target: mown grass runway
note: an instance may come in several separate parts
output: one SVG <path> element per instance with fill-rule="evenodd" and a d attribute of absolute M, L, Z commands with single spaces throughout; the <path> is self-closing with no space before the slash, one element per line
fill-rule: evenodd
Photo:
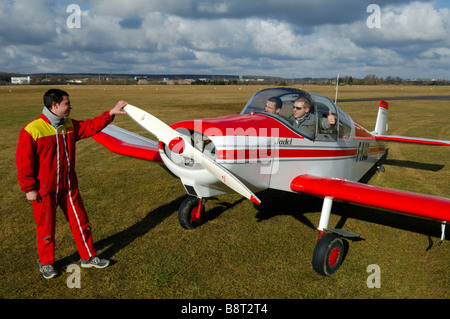
<path fill-rule="evenodd" d="M 67 280 L 71 274 L 66 272 L 68 265 L 80 262 L 69 227 L 62 214 L 58 214 L 56 234 L 56 254 L 59 277 L 52 280 L 43 280 L 36 265 L 35 225 L 30 205 L 18 187 L 16 176 L 15 153 L 18 133 L 21 127 L 41 114 L 42 97 L 48 87 L 38 86 L 0 87 L 0 226 L 0 297 L 9 299 L 104 298 L 140 299 L 253 298 L 295 299 L 342 298 L 346 299 L 403 298 L 447 299 L 449 294 L 450 262 L 448 241 L 439 246 L 440 224 L 347 204 L 334 205 L 331 224 L 363 235 L 364 241 L 350 242 L 350 249 L 342 267 L 331 277 L 322 277 L 313 272 L 311 258 L 316 240 L 321 200 L 314 197 L 269 191 L 259 195 L 264 202 L 260 208 L 236 194 L 228 194 L 207 202 L 209 221 L 195 230 L 187 231 L 180 227 L 177 220 L 177 209 L 186 195 L 180 182 L 157 164 L 113 154 L 91 139 L 80 141 L 77 145 L 77 171 L 83 196 L 93 228 L 94 241 L 100 255 L 114 261 L 108 269 L 81 269 L 81 288 L 68 288 Z M 71 117 L 80 119 L 93 117 L 110 108 L 120 99 L 142 108 L 169 124 L 182 120 L 218 116 L 239 113 L 249 98 L 262 87 L 252 86 L 61 86 L 70 94 L 73 107 Z M 370 184 L 441 196 L 450 197 L 450 149 L 443 147 L 390 144 L 384 173 L 376 173 L 367 180 Z M 390 100 L 389 121 L 389 134 L 450 140 L 450 100 L 416 100 Z M 348 101 L 339 103 L 339 99 L 377 98 L 450 95 L 450 87 L 384 86 L 345 86 L 339 88 L 338 105 L 370 131 L 375 125 L 378 101 Z M 367 266 L 377 263 L 381 272 L 381 288 L 367 288 Z M 148 137 L 147 133 L 126 116 L 116 117 L 114 124 Z M 303 86 L 302 88 L 334 98 L 334 86 Z"/>

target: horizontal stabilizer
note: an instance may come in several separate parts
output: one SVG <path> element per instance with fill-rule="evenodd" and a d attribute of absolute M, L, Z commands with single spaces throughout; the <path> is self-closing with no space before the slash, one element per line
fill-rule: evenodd
<path fill-rule="evenodd" d="M 159 152 L 158 146 L 158 142 L 145 138 L 139 135 L 113 125 L 109 125 L 93 137 L 98 142 L 111 151 L 118 154 L 136 158 L 159 162 L 162 162 Z"/>
<path fill-rule="evenodd" d="M 335 199 L 353 203 L 417 216 L 436 220 L 450 222 L 450 199 L 446 198 L 409 192 L 359 183 L 341 179 L 311 176 L 313 175 L 299 175 L 291 183 L 291 191 L 311 194 L 321 197 L 329 196 Z"/>
<path fill-rule="evenodd" d="M 391 135 L 376 135 L 373 137 L 377 140 L 382 140 L 392 142 L 417 143 L 416 144 L 438 145 L 443 146 L 450 146 L 450 141 L 442 140 L 431 139 L 412 137 L 397 136 Z"/>

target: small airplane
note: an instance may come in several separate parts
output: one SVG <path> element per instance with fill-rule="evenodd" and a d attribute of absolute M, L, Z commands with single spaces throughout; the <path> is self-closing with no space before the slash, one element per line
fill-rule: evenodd
<path fill-rule="evenodd" d="M 324 198 L 318 228 L 319 237 L 313 252 L 312 265 L 317 274 L 328 276 L 334 273 L 343 263 L 345 238 L 354 240 L 361 236 L 346 230 L 328 228 L 333 201 L 340 201 L 372 207 L 438 221 L 441 225 L 441 242 L 445 239 L 445 224 L 450 221 L 450 199 L 369 185 L 359 182 L 364 175 L 375 167 L 383 171 L 382 160 L 387 151 L 386 142 L 402 142 L 449 146 L 450 141 L 387 135 L 388 102 L 381 100 L 374 131 L 370 132 L 356 122 L 330 99 L 321 95 L 294 88 L 273 88 L 262 90 L 253 95 L 239 114 L 199 120 L 181 121 L 170 126 L 143 110 L 129 104 L 123 110 L 140 125 L 157 138 L 159 142 L 151 140 L 111 124 L 95 136 L 95 140 L 113 152 L 128 156 L 162 163 L 175 175 L 179 177 L 188 195 L 179 207 L 178 218 L 180 225 L 187 230 L 200 226 L 205 213 L 205 201 L 216 196 L 234 191 L 259 205 L 262 201 L 254 194 L 267 189 L 272 189 L 296 193 L 304 193 Z M 310 112 L 315 120 L 315 130 L 309 131 L 294 127 L 289 120 L 293 113 L 293 106 L 298 97 L 310 100 Z M 281 112 L 274 114 L 265 111 L 266 100 L 277 96 L 282 102 Z M 324 130 L 318 123 L 331 114 L 335 117 L 335 124 Z"/>

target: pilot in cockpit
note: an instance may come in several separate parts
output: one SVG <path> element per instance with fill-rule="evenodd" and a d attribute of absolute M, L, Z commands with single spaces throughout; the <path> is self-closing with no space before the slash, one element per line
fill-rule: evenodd
<path fill-rule="evenodd" d="M 311 101 L 304 97 L 300 97 L 294 102 L 293 111 L 293 115 L 290 116 L 288 120 L 295 127 L 314 134 L 315 130 L 315 126 L 314 115 L 310 112 L 311 106 Z M 331 113 L 331 109 L 327 118 L 322 118 L 319 123 L 321 131 L 325 131 L 335 126 L 336 122 L 335 117 Z"/>
<path fill-rule="evenodd" d="M 266 101 L 265 112 L 275 114 L 279 114 L 281 110 L 282 106 L 282 102 L 280 98 L 276 97 L 271 97 Z"/>

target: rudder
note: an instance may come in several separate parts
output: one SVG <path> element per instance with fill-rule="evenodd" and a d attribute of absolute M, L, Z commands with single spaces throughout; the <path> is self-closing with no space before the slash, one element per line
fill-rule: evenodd
<path fill-rule="evenodd" d="M 387 131 L 388 126 L 387 122 L 388 116 L 388 102 L 384 101 L 385 100 L 380 100 L 380 104 L 379 108 L 375 127 L 375 132 L 374 130 L 373 134 L 378 135 L 385 135 Z"/>

